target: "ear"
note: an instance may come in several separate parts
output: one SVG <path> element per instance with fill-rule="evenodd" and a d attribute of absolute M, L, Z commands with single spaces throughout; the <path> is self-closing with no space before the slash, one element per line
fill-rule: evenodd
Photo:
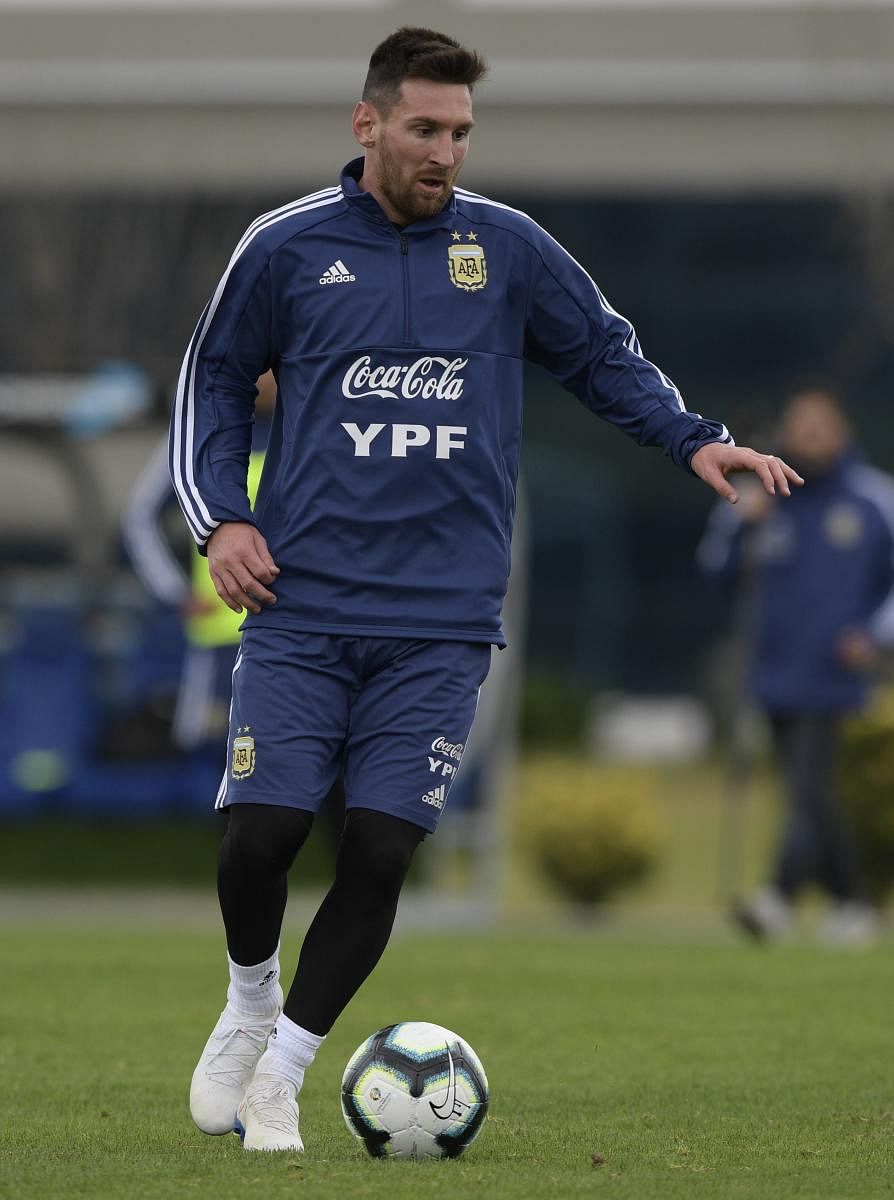
<path fill-rule="evenodd" d="M 374 146 L 378 122 L 378 115 L 374 107 L 366 101 L 361 100 L 355 106 L 352 118 L 352 128 L 354 136 L 360 145 L 368 149 Z"/>

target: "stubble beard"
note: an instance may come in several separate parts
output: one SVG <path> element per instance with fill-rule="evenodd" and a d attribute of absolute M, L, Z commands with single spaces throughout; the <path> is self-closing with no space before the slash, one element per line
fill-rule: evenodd
<path fill-rule="evenodd" d="M 379 159 L 379 185 L 383 194 L 402 222 L 407 224 L 434 216 L 442 210 L 452 197 L 454 184 L 459 174 L 461 164 L 444 178 L 445 189 L 439 196 L 427 196 L 419 194 L 413 190 L 419 174 L 415 174 L 409 183 L 405 182 L 397 162 L 384 141 L 380 146 Z"/>

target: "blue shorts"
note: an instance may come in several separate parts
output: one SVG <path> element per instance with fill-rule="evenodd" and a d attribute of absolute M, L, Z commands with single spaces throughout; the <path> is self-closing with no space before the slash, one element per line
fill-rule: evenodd
<path fill-rule="evenodd" d="M 347 806 L 383 811 L 434 831 L 445 805 L 476 711 L 479 690 L 490 668 L 491 647 L 488 643 L 360 637 L 303 632 L 271 627 L 253 627 L 245 630 L 234 668 L 227 765 L 215 808 L 244 803 L 273 804 L 316 812 L 342 770 Z"/>

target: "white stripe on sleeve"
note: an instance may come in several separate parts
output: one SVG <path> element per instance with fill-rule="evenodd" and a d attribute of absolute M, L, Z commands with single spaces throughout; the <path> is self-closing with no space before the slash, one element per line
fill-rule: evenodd
<path fill-rule="evenodd" d="M 171 472 L 178 498 L 196 541 L 203 544 L 219 523 L 212 517 L 196 483 L 194 465 L 195 405 L 196 364 L 205 338 L 218 309 L 231 273 L 239 259 L 257 235 L 266 229 L 296 214 L 339 202 L 342 197 L 341 187 L 319 192 L 259 217 L 248 229 L 238 244 L 189 345 L 181 367 L 174 406 Z"/>

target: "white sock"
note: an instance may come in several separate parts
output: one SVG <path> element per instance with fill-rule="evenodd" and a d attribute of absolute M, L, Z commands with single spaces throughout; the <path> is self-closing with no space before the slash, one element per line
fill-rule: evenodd
<path fill-rule="evenodd" d="M 259 1020 L 274 1019 L 281 1009 L 283 1001 L 283 993 L 280 985 L 279 944 L 271 957 L 258 964 L 246 966 L 235 963 L 228 955 L 230 981 L 227 994 L 228 1007 L 238 1017 Z"/>
<path fill-rule="evenodd" d="M 255 1072 L 255 1078 L 260 1075 L 275 1075 L 285 1079 L 293 1085 L 297 1094 L 302 1085 L 306 1068 L 311 1064 L 325 1036 L 316 1035 L 299 1026 L 284 1015 L 280 1015 L 272 1032 L 266 1049 L 258 1062 Z"/>

